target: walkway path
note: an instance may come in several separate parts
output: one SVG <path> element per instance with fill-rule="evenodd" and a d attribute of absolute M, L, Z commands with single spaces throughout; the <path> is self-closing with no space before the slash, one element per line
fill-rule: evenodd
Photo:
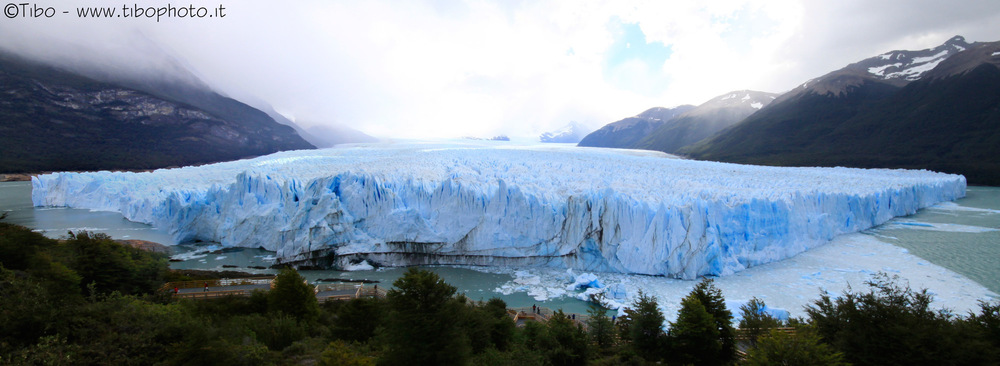
<path fill-rule="evenodd" d="M 171 282 L 166 284 L 162 287 L 176 298 L 201 299 L 209 299 L 230 296 L 249 296 L 255 291 L 269 291 L 272 287 L 273 277 L 261 277 L 257 278 L 245 278 Z M 316 296 L 318 301 L 338 300 L 351 299 L 361 297 L 375 297 L 384 298 L 386 293 L 384 288 L 380 289 L 377 285 L 371 288 L 364 287 L 362 283 L 339 283 L 337 284 L 321 284 L 316 286 Z"/>

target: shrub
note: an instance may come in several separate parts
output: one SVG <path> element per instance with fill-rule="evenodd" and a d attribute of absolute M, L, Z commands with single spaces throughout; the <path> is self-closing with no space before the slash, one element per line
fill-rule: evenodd
<path fill-rule="evenodd" d="M 319 307 L 313 286 L 309 285 L 297 271 L 291 268 L 285 268 L 274 278 L 274 286 L 267 294 L 268 310 L 272 313 L 283 313 L 291 316 L 301 321 L 311 322 L 317 319 L 319 315 Z"/>

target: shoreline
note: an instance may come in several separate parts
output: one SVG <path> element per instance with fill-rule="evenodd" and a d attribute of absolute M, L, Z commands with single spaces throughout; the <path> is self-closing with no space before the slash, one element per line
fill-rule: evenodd
<path fill-rule="evenodd" d="M 30 181 L 32 177 L 42 174 L 48 174 L 46 173 L 11 173 L 9 174 L 0 174 L 0 182 L 11 182 Z"/>
<path fill-rule="evenodd" d="M 116 169 L 110 170 L 105 169 L 101 170 L 90 170 L 68 171 L 47 171 L 23 173 L 0 173 L 0 182 L 8 182 L 31 181 L 32 177 L 41 175 L 56 173 L 80 173 L 104 171 L 115 172 L 130 172 L 134 173 L 149 172 L 154 171 L 158 169 Z M 158 168 L 159 169 L 166 169 L 179 168 L 175 166 L 170 166 L 172 167 Z"/>

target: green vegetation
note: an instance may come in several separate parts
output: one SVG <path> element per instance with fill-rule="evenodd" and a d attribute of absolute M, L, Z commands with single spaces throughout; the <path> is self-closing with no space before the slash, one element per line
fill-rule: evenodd
<path fill-rule="evenodd" d="M 837 366 L 850 365 L 843 360 L 843 354 L 834 351 L 832 347 L 824 343 L 812 327 L 800 327 L 792 334 L 772 329 L 748 353 L 744 364 L 751 366 L 783 365 L 794 366 Z"/>
<path fill-rule="evenodd" d="M 743 332 L 751 346 L 756 346 L 758 339 L 769 332 L 769 330 L 781 327 L 783 322 L 775 318 L 765 311 L 765 302 L 755 297 L 740 307 L 741 313 L 741 319 L 738 326 Z"/>
<path fill-rule="evenodd" d="M 293 269 L 287 268 L 280 271 L 274 281 L 274 287 L 266 294 L 269 311 L 273 314 L 285 314 L 293 317 L 300 321 L 314 321 L 319 315 L 319 307 L 315 295 L 314 287 L 308 284 L 305 279 Z"/>
<path fill-rule="evenodd" d="M 311 288 L 295 270 L 285 269 L 276 277 L 274 289 L 244 297 L 227 297 L 211 300 L 174 300 L 161 288 L 165 278 L 179 278 L 168 270 L 164 256 L 121 246 L 101 234 L 78 233 L 56 241 L 19 226 L 0 223 L 0 364 L 88 365 L 93 364 L 238 365 L 391 365 L 402 364 L 427 365 L 730 365 L 905 365 L 918 364 L 991 365 L 1000 361 L 1000 304 L 982 303 L 980 312 L 963 316 L 929 308 L 931 297 L 926 291 L 913 291 L 899 279 L 880 274 L 871 278 L 869 292 L 848 292 L 835 296 L 824 294 L 806 309 L 808 318 L 782 322 L 766 314 L 764 302 L 755 298 L 741 308 L 740 332 L 735 331 L 723 295 L 710 280 L 703 280 L 680 302 L 681 309 L 667 328 L 657 297 L 641 293 L 622 318 L 610 320 L 604 309 L 593 307 L 584 323 L 558 311 L 545 322 L 530 321 L 516 327 L 503 300 L 471 301 L 432 272 L 412 268 L 395 282 L 385 299 L 367 298 L 318 304 Z"/>

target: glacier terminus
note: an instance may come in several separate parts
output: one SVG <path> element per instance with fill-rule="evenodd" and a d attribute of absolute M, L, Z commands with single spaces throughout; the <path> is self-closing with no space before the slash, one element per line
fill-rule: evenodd
<path fill-rule="evenodd" d="M 345 268 L 364 262 L 384 266 L 437 264 L 456 265 L 545 267 L 652 275 L 691 279 L 706 275 L 721 276 L 766 263 L 781 260 L 828 242 L 836 235 L 857 232 L 929 206 L 965 196 L 966 182 L 964 176 L 912 170 L 765 167 L 687 160 L 656 152 L 545 145 L 518 145 L 488 141 L 443 141 L 435 142 L 395 142 L 349 145 L 327 149 L 281 152 L 253 159 L 140 173 L 119 172 L 52 173 L 32 178 L 32 199 L 35 206 L 59 206 L 121 212 L 127 219 L 167 229 L 177 242 L 210 241 L 229 247 L 261 247 L 275 252 L 279 263 Z"/>

